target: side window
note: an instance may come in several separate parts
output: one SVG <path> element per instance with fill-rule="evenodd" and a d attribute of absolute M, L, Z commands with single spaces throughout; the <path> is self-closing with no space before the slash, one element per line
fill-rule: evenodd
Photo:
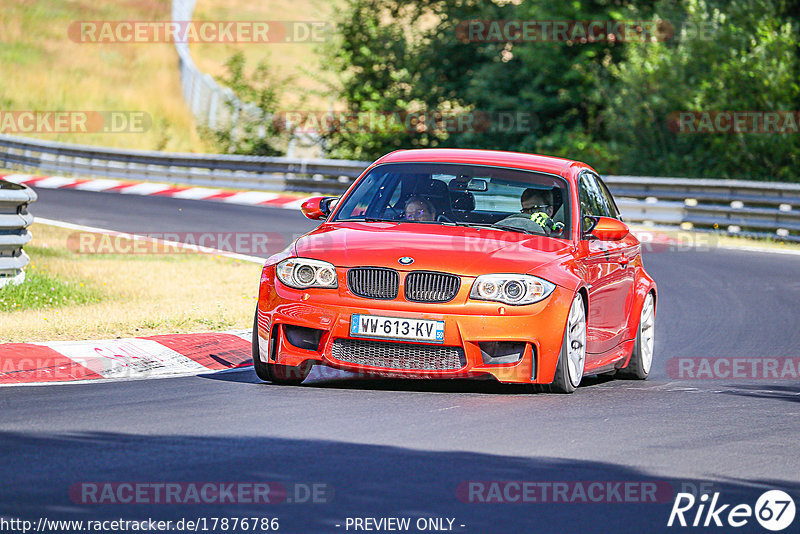
<path fill-rule="evenodd" d="M 355 190 L 348 195 L 336 219 L 345 219 L 371 217 L 382 217 L 386 210 L 388 201 L 394 194 L 399 182 L 397 176 L 390 173 L 382 173 L 372 172 L 361 181 Z"/>
<path fill-rule="evenodd" d="M 609 216 L 609 210 L 602 192 L 594 176 L 587 172 L 580 174 L 578 191 L 581 211 L 581 220 L 584 232 L 588 230 L 591 225 L 582 218 L 586 215 L 597 216 Z"/>
<path fill-rule="evenodd" d="M 376 183 L 379 177 L 377 173 L 370 173 L 362 182 L 354 193 L 348 200 L 347 206 L 349 213 L 343 214 L 344 217 L 365 217 L 367 209 L 375 194 Z"/>
<path fill-rule="evenodd" d="M 606 185 L 599 177 L 595 177 L 597 183 L 600 187 L 600 190 L 605 200 L 605 203 L 608 209 L 609 217 L 621 220 L 620 214 L 612 195 L 611 194 Z"/>
<path fill-rule="evenodd" d="M 402 190 L 398 181 L 397 183 L 393 184 L 394 190 L 390 197 L 388 202 L 387 209 L 384 214 L 388 211 L 393 210 L 398 210 L 396 211 L 402 210 L 402 206 L 399 206 Z"/>

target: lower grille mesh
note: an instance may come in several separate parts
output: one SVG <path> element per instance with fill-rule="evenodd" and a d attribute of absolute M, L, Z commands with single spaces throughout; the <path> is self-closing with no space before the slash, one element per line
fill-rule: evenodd
<path fill-rule="evenodd" d="M 450 347 L 350 339 L 338 339 L 333 342 L 332 351 L 333 357 L 340 361 L 367 366 L 401 370 L 457 370 L 462 368 L 467 364 L 462 347 Z"/>

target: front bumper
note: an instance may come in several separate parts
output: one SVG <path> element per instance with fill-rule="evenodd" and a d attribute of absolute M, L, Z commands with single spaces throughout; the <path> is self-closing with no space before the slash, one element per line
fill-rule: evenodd
<path fill-rule="evenodd" d="M 262 274 L 258 304 L 259 334 L 262 360 L 286 366 L 296 366 L 309 362 L 358 373 L 410 377 L 443 378 L 461 378 L 491 375 L 499 381 L 511 383 L 552 383 L 570 306 L 573 296 L 571 292 L 559 286 L 543 301 L 527 306 L 511 306 L 500 303 L 469 300 L 468 295 L 474 278 L 462 277 L 462 285 L 454 301 L 441 304 L 406 302 L 401 292 L 397 299 L 388 301 L 363 298 L 354 295 L 347 289 L 345 269 L 336 269 L 340 288 L 296 290 L 275 281 L 274 266 L 265 266 Z M 440 347 L 461 347 L 464 364 L 457 369 L 407 369 L 359 364 L 335 358 L 333 348 L 335 340 L 354 339 L 350 334 L 351 314 L 361 314 L 445 321 L 444 340 L 441 345 L 422 345 Z M 520 359 L 509 363 L 495 363 L 500 360 L 487 359 L 482 347 L 488 342 L 514 342 L 525 345 Z M 312 349 L 299 348 L 287 339 L 287 325 L 320 330 L 319 343 Z M 369 343 L 388 343 L 376 338 Z M 416 346 L 415 342 L 402 342 Z"/>

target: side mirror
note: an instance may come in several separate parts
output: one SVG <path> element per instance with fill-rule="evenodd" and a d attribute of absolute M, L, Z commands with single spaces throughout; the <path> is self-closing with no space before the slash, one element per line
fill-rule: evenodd
<path fill-rule="evenodd" d="M 313 197 L 306 200 L 301 206 L 301 210 L 304 216 L 312 220 L 321 220 L 326 218 L 331 212 L 331 206 L 334 205 L 334 201 L 338 201 L 338 197 Z"/>
<path fill-rule="evenodd" d="M 592 217 L 596 221 L 589 233 L 589 234 L 602 241 L 618 241 L 624 239 L 630 232 L 628 226 L 620 220 L 607 217 Z"/>

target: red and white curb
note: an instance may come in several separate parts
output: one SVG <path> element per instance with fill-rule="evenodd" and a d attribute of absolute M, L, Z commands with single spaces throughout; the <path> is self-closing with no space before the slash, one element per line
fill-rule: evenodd
<path fill-rule="evenodd" d="M 235 332 L 161 335 L 126 339 L 87 341 L 59 341 L 39 343 L 18 343 L 0 344 L 0 386 L 29 385 L 93 381 L 130 380 L 190 376 L 251 366 L 251 331 Z"/>
<path fill-rule="evenodd" d="M 0 174 L 0 179 L 41 189 L 71 189 L 98 192 L 107 192 L 143 196 L 158 196 L 182 199 L 214 201 L 244 205 L 253 205 L 277 208 L 298 209 L 308 196 L 303 197 L 260 191 L 234 191 L 203 187 L 181 186 L 149 182 L 134 182 L 111 179 L 97 179 L 73 178 L 57 176 L 40 176 L 24 174 Z"/>

